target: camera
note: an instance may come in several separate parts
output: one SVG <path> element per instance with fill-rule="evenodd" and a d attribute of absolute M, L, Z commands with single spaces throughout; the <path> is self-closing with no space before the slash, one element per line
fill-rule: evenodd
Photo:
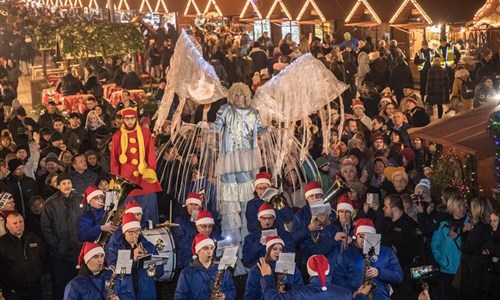
<path fill-rule="evenodd" d="M 424 266 L 415 267 L 410 269 L 411 277 L 413 279 L 425 279 L 431 277 L 439 271 L 439 268 L 436 267 L 432 265 L 422 265 Z"/>

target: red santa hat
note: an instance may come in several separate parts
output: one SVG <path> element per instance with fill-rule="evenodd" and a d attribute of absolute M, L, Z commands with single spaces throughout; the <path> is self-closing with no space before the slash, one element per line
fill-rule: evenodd
<path fill-rule="evenodd" d="M 200 206 L 201 208 L 202 204 L 201 199 L 201 194 L 192 192 L 188 194 L 185 204 L 187 205 L 190 204 L 196 204 Z"/>
<path fill-rule="evenodd" d="M 314 276 L 318 276 L 321 284 L 322 286 L 322 291 L 326 291 L 327 290 L 326 283 L 326 277 L 329 273 L 330 267 L 328 261 L 328 259 L 323 255 L 313 255 L 308 259 L 307 264 L 307 270 L 310 277 Z"/>
<path fill-rule="evenodd" d="M 266 253 L 274 244 L 278 243 L 282 245 L 284 248 L 284 241 L 278 236 L 267 236 L 266 239 Z"/>
<path fill-rule="evenodd" d="M 363 108 L 364 111 L 365 109 L 362 101 L 358 99 L 356 99 L 352 101 L 352 107 L 351 105 L 352 109 L 353 109 L 357 107 L 359 107 Z"/>
<path fill-rule="evenodd" d="M 321 186 L 321 183 L 319 182 L 313 181 L 315 182 L 310 182 L 306 184 L 306 188 L 305 197 L 307 198 L 312 195 L 319 194 L 323 194 L 323 190 Z"/>
<path fill-rule="evenodd" d="M 80 267 L 83 261 L 86 265 L 90 259 L 94 256 L 98 254 L 105 254 L 104 249 L 98 244 L 90 242 L 85 242 L 82 247 L 78 258 L 78 263 L 77 268 L 81 268 Z"/>
<path fill-rule="evenodd" d="M 104 198 L 104 194 L 102 190 L 95 186 L 90 186 L 86 188 L 80 207 L 83 207 L 83 203 L 88 203 L 92 200 L 91 199 L 97 196 L 103 196 Z"/>
<path fill-rule="evenodd" d="M 411 95 L 406 99 L 406 103 L 413 103 L 416 107 L 418 104 L 418 103 L 415 95 Z"/>
<path fill-rule="evenodd" d="M 125 213 L 124 215 L 123 213 L 122 224 L 122 232 L 124 233 L 128 230 L 136 228 L 140 229 L 141 228 L 140 223 L 137 218 L 133 213 Z"/>
<path fill-rule="evenodd" d="M 277 216 L 273 207 L 270 203 L 266 202 L 259 207 L 258 215 L 258 219 L 259 218 L 265 215 L 271 215 L 275 217 Z"/>
<path fill-rule="evenodd" d="M 133 200 L 125 204 L 125 213 L 131 213 L 136 214 L 143 213 L 142 207 L 139 204 L 136 200 Z"/>
<path fill-rule="evenodd" d="M 211 245 L 215 247 L 215 244 L 213 240 L 208 236 L 204 234 L 197 234 L 194 239 L 192 245 L 192 254 L 195 255 L 200 251 L 203 247 Z"/>
<path fill-rule="evenodd" d="M 340 210 L 347 210 L 351 212 L 351 215 L 354 211 L 354 207 L 353 209 L 352 201 L 347 194 L 341 194 L 343 195 L 339 196 L 337 204 L 337 211 Z"/>
<path fill-rule="evenodd" d="M 121 114 L 123 118 L 128 117 L 132 117 L 130 116 L 137 117 L 137 108 L 133 107 L 128 107 L 120 110 Z"/>
<path fill-rule="evenodd" d="M 197 218 L 195 224 L 196 222 L 196 226 L 200 225 L 209 224 L 214 224 L 214 220 L 212 214 L 208 211 L 206 210 L 202 210 L 198 212 Z"/>
<path fill-rule="evenodd" d="M 344 159 L 341 166 L 341 171 L 342 171 L 346 168 L 351 168 L 355 170 L 356 170 L 356 166 L 352 160 L 350 159 Z"/>
<path fill-rule="evenodd" d="M 255 186 L 256 186 L 259 184 L 268 184 L 270 187 L 271 185 L 271 174 L 267 172 L 261 172 L 256 175 Z"/>
<path fill-rule="evenodd" d="M 356 235 L 359 233 L 363 233 L 376 234 L 376 232 L 373 221 L 371 219 L 367 218 L 360 218 L 355 222 L 355 226 L 354 233 Z"/>

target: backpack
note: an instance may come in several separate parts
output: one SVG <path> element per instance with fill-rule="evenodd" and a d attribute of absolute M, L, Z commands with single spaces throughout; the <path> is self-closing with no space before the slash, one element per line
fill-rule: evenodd
<path fill-rule="evenodd" d="M 474 85 L 472 81 L 471 81 L 469 77 L 467 81 L 463 81 L 463 79 L 461 85 L 460 95 L 462 99 L 472 99 L 474 96 Z"/>

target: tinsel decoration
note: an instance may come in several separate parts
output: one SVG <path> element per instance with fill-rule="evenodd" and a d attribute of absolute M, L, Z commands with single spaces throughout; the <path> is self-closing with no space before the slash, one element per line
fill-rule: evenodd
<path fill-rule="evenodd" d="M 462 191 L 467 200 L 472 200 L 478 194 L 477 175 L 477 164 L 476 157 L 471 154 L 467 154 L 465 158 L 465 163 L 463 166 L 464 173 L 465 175 L 463 187 Z"/>
<path fill-rule="evenodd" d="M 495 155 L 494 166 L 495 183 L 495 187 L 494 192 L 496 201 L 500 201 L 500 110 L 492 113 L 490 117 L 489 122 L 488 130 L 492 136 Z"/>

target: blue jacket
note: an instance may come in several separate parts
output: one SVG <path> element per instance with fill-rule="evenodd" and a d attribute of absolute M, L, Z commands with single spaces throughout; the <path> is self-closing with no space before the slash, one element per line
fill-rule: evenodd
<path fill-rule="evenodd" d="M 314 243 L 310 232 L 308 226 L 310 223 L 312 218 L 309 204 L 307 204 L 299 210 L 294 217 L 292 230 L 295 244 L 299 247 L 302 255 L 302 263 L 306 264 L 309 257 L 315 254 L 321 254 L 328 257 L 336 245 L 340 244 L 340 242 L 334 240 L 334 236 L 340 230 L 336 225 L 332 224 L 325 226 L 323 230 L 314 233 L 314 238 L 316 239 L 316 243 Z"/>
<path fill-rule="evenodd" d="M 207 270 L 197 259 L 192 261 L 191 265 L 183 269 L 180 275 L 177 285 L 174 297 L 175 300 L 186 300 L 190 299 L 194 300 L 209 299 L 217 273 L 218 265 L 212 264 Z M 221 281 L 220 291 L 225 294 L 225 300 L 232 300 L 236 298 L 236 290 L 233 282 L 232 273 L 228 270 L 226 270 Z"/>
<path fill-rule="evenodd" d="M 262 293 L 260 279 L 262 278 L 260 270 L 256 265 L 250 271 L 248 275 L 245 289 L 244 300 L 264 300 Z M 298 286 L 304 286 L 303 279 L 300 272 L 297 266 L 293 275 L 287 275 L 284 280 L 285 284 L 285 289 L 288 290 L 294 289 Z M 276 263 L 275 261 L 268 261 L 274 274 Z M 277 274 L 273 275 L 276 276 Z"/>
<path fill-rule="evenodd" d="M 126 275 L 122 278 L 130 292 L 134 297 L 130 298 L 132 300 L 156 300 L 156 289 L 154 279 L 147 276 L 145 269 L 139 268 L 138 263 L 134 261 L 132 267 L 132 272 L 137 272 L 138 276 L 138 294 L 135 293 L 134 284 L 132 275 Z M 105 259 L 108 266 L 116 266 L 118 255 L 118 250 L 131 250 L 131 246 L 126 241 L 124 236 L 114 243 L 108 243 L 108 244 L 105 250 L 106 254 Z M 156 247 L 141 235 L 139 238 L 139 242 L 143 245 L 148 254 L 159 255 Z M 156 278 L 160 278 L 164 273 L 163 266 L 156 266 Z"/>
<path fill-rule="evenodd" d="M 107 291 L 105 287 L 105 282 L 111 278 L 111 272 L 106 270 L 105 270 L 97 275 L 92 275 L 86 266 L 82 266 L 78 276 L 71 280 L 66 286 L 64 294 L 64 300 L 95 300 L 106 299 Z M 131 294 L 126 288 L 125 284 L 121 278 L 117 278 L 115 283 L 114 292 L 121 300 L 132 299 L 133 294 Z"/>
<path fill-rule="evenodd" d="M 78 230 L 77 235 L 79 240 L 83 242 L 87 241 L 90 242 L 94 242 L 98 238 L 102 231 L 100 227 L 101 225 L 101 221 L 103 217 L 104 213 L 104 208 L 98 209 L 92 207 L 88 204 L 88 209 L 79 217 L 78 222 Z"/>
<path fill-rule="evenodd" d="M 259 258 L 264 257 L 266 253 L 266 246 L 261 244 L 260 240 L 262 235 L 262 230 L 252 232 L 245 237 L 243 246 L 242 255 L 242 260 L 245 267 L 250 268 L 254 267 L 259 260 Z M 278 234 L 285 243 L 285 252 L 294 252 L 294 245 L 293 240 L 291 234 L 280 233 L 280 231 L 278 228 Z"/>
<path fill-rule="evenodd" d="M 190 262 L 192 258 L 192 243 L 197 233 L 196 227 L 194 222 L 190 221 L 190 215 L 183 217 L 177 217 L 174 222 L 175 223 L 180 225 L 174 229 L 173 234 L 175 244 L 177 248 L 177 258 L 178 256 L 177 264 L 177 268 L 181 269 L 189 266 Z"/>
<path fill-rule="evenodd" d="M 342 247 L 342 241 L 338 241 L 335 245 L 333 249 L 327 257 L 329 261 L 330 266 L 335 266 L 336 263 L 338 258 L 341 253 Z M 355 235 L 354 232 L 354 225 L 352 222 L 350 228 L 349 226 L 348 235 L 349 237 L 353 237 Z M 339 228 L 342 228 L 342 226 L 338 220 L 333 224 L 337 227 L 338 231 L 343 231 Z"/>
<path fill-rule="evenodd" d="M 186 198 L 190 192 L 194 192 L 198 193 L 201 189 L 205 189 L 205 200 L 207 204 L 207 209 L 212 215 L 217 224 L 219 217 L 219 213 L 217 209 L 217 194 L 215 185 L 209 181 L 205 178 L 201 178 L 194 181 L 191 180 L 186 182 L 184 193 L 184 197 L 181 203 L 185 203 Z"/>
<path fill-rule="evenodd" d="M 448 235 L 450 231 L 449 228 L 449 224 L 448 220 L 440 222 L 438 229 L 434 233 L 432 237 L 431 246 L 432 253 L 436 261 L 439 265 L 440 271 L 444 273 L 451 274 L 455 274 L 458 268 L 460 261 L 461 257 L 461 253 L 460 249 L 462 242 L 459 231 L 455 230 L 458 234 L 458 237 L 454 240 L 450 237 Z M 469 217 L 468 215 L 465 219 L 463 224 L 467 224 Z"/>
<path fill-rule="evenodd" d="M 261 278 L 261 288 L 265 300 L 294 300 L 298 299 L 303 300 L 353 300 L 352 293 L 348 290 L 338 286 L 334 286 L 331 282 L 331 277 L 327 275 L 325 287 L 326 285 L 327 290 L 323 291 L 318 275 L 310 278 L 310 282 L 307 286 L 297 287 L 284 293 L 278 293 L 273 276 L 265 276 Z M 364 300 L 368 298 L 365 295 L 359 294 L 353 299 L 358 300 Z"/>
<path fill-rule="evenodd" d="M 258 213 L 260 207 L 265 201 L 257 197 L 255 197 L 247 203 L 245 214 L 247 222 L 247 226 L 248 232 L 252 232 L 259 229 L 259 222 L 257 217 Z M 289 222 L 293 220 L 294 215 L 293 208 L 287 206 L 282 209 L 276 211 L 276 222 L 278 226 L 284 228 L 284 224 Z"/>
<path fill-rule="evenodd" d="M 403 273 L 397 258 L 394 252 L 391 248 L 385 246 L 381 246 L 377 262 L 370 262 L 370 265 L 378 269 L 379 273 L 378 277 L 374 278 L 373 281 L 376 285 L 373 295 L 373 299 L 380 300 L 390 299 L 389 288 L 389 284 L 396 285 L 400 284 L 403 280 Z M 339 286 L 343 287 L 353 292 L 357 290 L 362 285 L 362 281 L 364 270 L 364 264 L 362 250 L 354 246 L 349 246 L 347 250 L 341 253 L 334 267 L 333 282 Z"/>

